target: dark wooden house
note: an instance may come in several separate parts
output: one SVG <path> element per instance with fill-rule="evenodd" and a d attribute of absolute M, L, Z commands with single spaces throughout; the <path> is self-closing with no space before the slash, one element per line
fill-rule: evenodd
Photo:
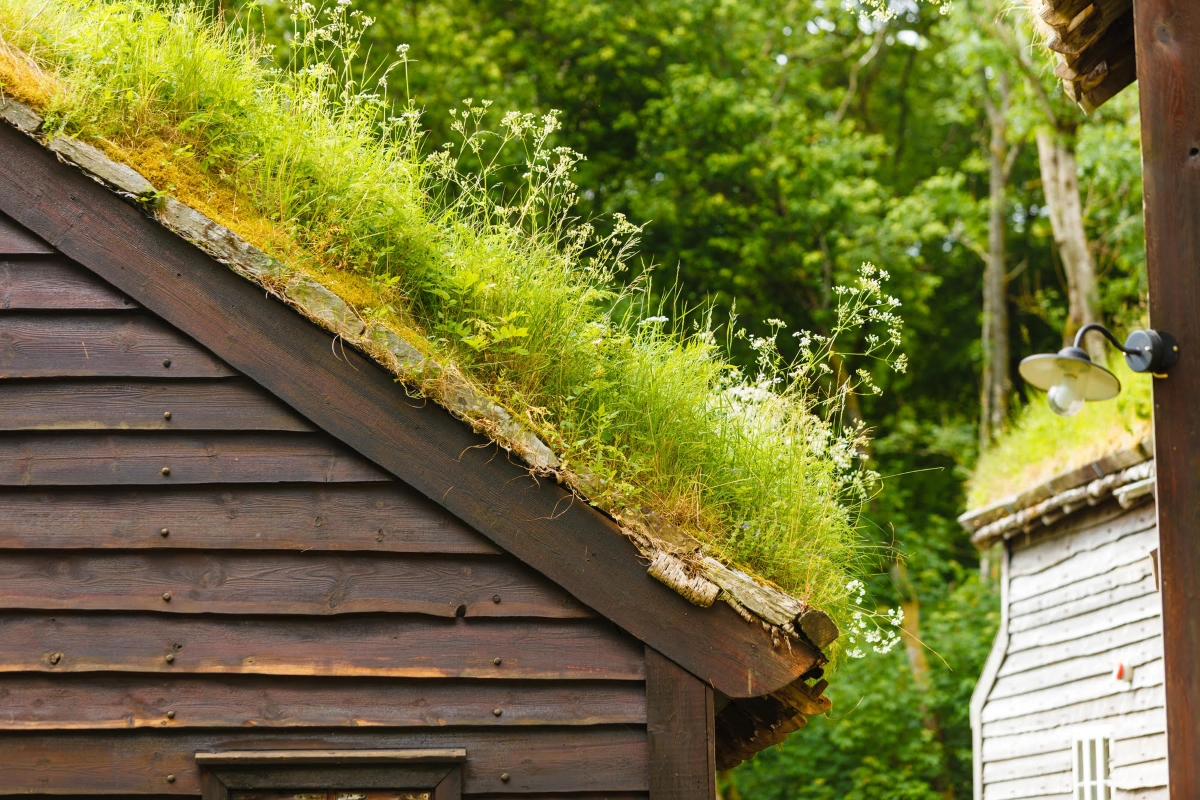
<path fill-rule="evenodd" d="M 647 574 L 646 560 L 610 518 L 520 463 L 434 403 L 414 399 L 378 364 L 159 223 L 147 211 L 50 152 L 29 110 L 8 102 L 0 128 L 0 796 L 272 798 L 509 798 L 709 798 L 717 770 L 749 757 L 827 709 L 819 649 L 801 634 L 780 642 L 765 623 L 725 602 L 699 608 Z"/>

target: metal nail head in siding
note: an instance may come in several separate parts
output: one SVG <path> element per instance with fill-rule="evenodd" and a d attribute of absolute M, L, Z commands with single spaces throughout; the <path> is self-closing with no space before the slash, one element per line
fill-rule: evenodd
<path fill-rule="evenodd" d="M 175 655 L 173 653 L 169 653 L 164 656 L 164 661 L 168 663 L 172 663 L 175 659 Z"/>
<path fill-rule="evenodd" d="M 507 782 L 511 779 L 510 778 L 509 774 L 506 772 L 501 774 L 500 778 L 503 782 Z"/>
<path fill-rule="evenodd" d="M 169 411 L 165 411 L 163 414 L 164 419 L 169 421 L 172 417 L 172 413 Z"/>
<path fill-rule="evenodd" d="M 170 602 L 172 598 L 172 595 L 170 591 L 162 593 L 162 600 L 166 602 Z"/>
<path fill-rule="evenodd" d="M 169 467 L 163 467 L 160 471 L 163 476 L 165 477 L 169 476 L 171 471 Z"/>
<path fill-rule="evenodd" d="M 498 708 L 497 708 L 493 710 L 493 714 L 495 717 L 499 717 L 503 714 L 502 709 Z"/>
<path fill-rule="evenodd" d="M 166 777 L 166 781 L 169 783 L 174 783 L 177 777 L 173 774 L 168 774 Z"/>
<path fill-rule="evenodd" d="M 499 604 L 501 601 L 501 597 L 498 595 L 494 595 L 492 599 L 494 603 Z"/>
<path fill-rule="evenodd" d="M 495 657 L 493 661 L 494 665 L 500 666 L 502 662 L 502 659 L 498 657 Z"/>
<path fill-rule="evenodd" d="M 173 711 L 168 711 L 166 714 L 167 718 L 172 720 L 176 717 L 176 712 L 172 710 Z"/>
<path fill-rule="evenodd" d="M 170 358 L 167 358 L 163 359 L 162 363 L 165 368 L 169 368 L 171 365 L 171 360 Z"/>
<path fill-rule="evenodd" d="M 168 528 L 165 527 L 161 529 L 160 534 L 163 538 L 168 537 L 170 532 Z"/>

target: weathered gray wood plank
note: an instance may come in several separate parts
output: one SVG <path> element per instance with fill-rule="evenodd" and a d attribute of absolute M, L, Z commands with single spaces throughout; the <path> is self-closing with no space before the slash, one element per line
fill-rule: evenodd
<path fill-rule="evenodd" d="M 1155 593 L 1145 595 L 1114 606 L 1083 614 L 1072 618 L 1011 634 L 1009 652 L 1013 654 L 1036 647 L 1071 641 L 1140 621 L 1159 617 L 1161 612 L 1160 597 Z"/>
<path fill-rule="evenodd" d="M 984 785 L 983 800 L 1024 800 L 1028 798 L 1037 798 L 1041 800 L 1059 799 L 1068 800 L 1071 790 L 1071 772 L 1027 778 L 1023 778 Z"/>
<path fill-rule="evenodd" d="M 1116 788 L 1113 791 L 1113 800 L 1169 800 L 1169 791 L 1168 787 L 1159 787 L 1150 789 L 1135 789 L 1131 790 Z"/>
<path fill-rule="evenodd" d="M 1010 585 L 1010 601 L 1019 601 L 1099 575 L 1146 558 L 1149 552 L 1157 546 L 1158 539 L 1156 529 L 1150 529 L 1128 535 L 1121 539 L 1084 552 L 1077 553 L 1056 565 L 1036 574 L 1013 578 Z"/>
<path fill-rule="evenodd" d="M 1009 605 L 1010 618 L 1014 619 L 1019 617 L 1028 620 L 1043 612 L 1047 612 L 1071 602 L 1108 591 L 1117 587 L 1137 583 L 1148 577 L 1153 578 L 1153 569 L 1151 559 L 1147 557 L 1103 574 L 1086 579 Z"/>
<path fill-rule="evenodd" d="M 1088 678 L 1110 676 L 1118 660 L 1133 669 L 1161 658 L 1162 652 L 1161 639 L 1152 638 L 1108 652 L 1074 658 L 1036 669 L 999 677 L 989 695 L 989 701 L 1022 695 Z"/>
<path fill-rule="evenodd" d="M 1115 788 L 1126 790 L 1150 789 L 1168 786 L 1168 777 L 1167 762 L 1163 760 L 1135 764 L 1122 766 L 1115 766 L 1111 771 L 1111 781 Z"/>
<path fill-rule="evenodd" d="M 1042 754 L 997 761 L 989 761 L 984 764 L 983 771 L 984 785 L 1024 778 L 1030 778 L 1071 772 L 1072 767 L 1071 740 L 1064 738 L 1062 746 L 1053 751 Z"/>
<path fill-rule="evenodd" d="M 1137 600 L 1144 597 L 1158 594 L 1150 567 L 1150 560 L 1147 558 L 1130 566 L 1144 573 L 1137 582 L 1119 584 L 1109 589 L 1087 594 L 1079 598 L 1030 614 L 1010 616 L 1010 632 L 1017 633 L 1069 620 L 1107 608 L 1115 609 L 1125 603 Z M 1134 570 L 1127 570 L 1127 575 Z"/>
<path fill-rule="evenodd" d="M 1136 738 L 1164 733 L 1166 721 L 1163 709 L 1159 707 L 1146 710 L 1135 711 L 1119 716 L 1101 716 L 1066 725 L 1002 736 L 991 736 L 984 739 L 981 751 L 983 761 L 988 762 L 1019 758 L 1063 750 L 1075 738 L 1106 728 L 1114 732 L 1113 751 L 1117 750 L 1122 744 L 1119 737 Z"/>
<path fill-rule="evenodd" d="M 1013 577 L 1035 574 L 1055 565 L 1079 553 L 1090 551 L 1134 533 L 1152 528 L 1156 525 L 1153 506 L 1145 506 L 1086 526 L 1078 525 L 1062 525 L 1061 529 L 1033 538 L 1026 545 L 1021 537 L 1015 538 L 1011 556 Z M 1088 521 L 1095 519 L 1094 515 L 1089 515 Z"/>
<path fill-rule="evenodd" d="M 1132 738 L 1114 739 L 1111 745 L 1110 762 L 1112 766 L 1126 766 L 1156 761 L 1166 761 L 1167 753 L 1166 734 L 1163 732 Z M 1114 726 L 1117 732 L 1124 734 L 1123 726 Z"/>
<path fill-rule="evenodd" d="M 1108 675 L 1097 676 L 988 702 L 983 711 L 982 717 L 985 722 L 1023 716 L 1033 709 L 1045 711 L 1083 703 L 1093 700 L 1137 690 L 1163 686 L 1162 659 L 1158 659 L 1141 665 L 1134 669 L 1131 683 L 1127 684 Z"/>
<path fill-rule="evenodd" d="M 1009 736 L 1080 724 L 1110 717 L 1122 717 L 1153 709 L 1161 713 L 1164 702 L 1164 693 L 1160 685 L 1150 688 L 1124 692 L 1070 706 L 1041 711 L 1031 705 L 1027 715 L 985 722 L 982 728 L 985 740 L 994 737 Z"/>
<path fill-rule="evenodd" d="M 1004 676 L 1085 656 L 1105 653 L 1152 638 L 1161 637 L 1161 621 L 1156 615 L 1136 622 L 1077 639 L 1008 654 L 998 674 Z"/>

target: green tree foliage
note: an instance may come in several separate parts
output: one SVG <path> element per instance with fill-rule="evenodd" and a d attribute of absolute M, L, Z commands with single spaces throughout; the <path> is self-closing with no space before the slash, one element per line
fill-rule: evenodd
<path fill-rule="evenodd" d="M 362 0 L 358 5 L 375 18 L 366 73 L 378 72 L 408 43 L 407 85 L 410 98 L 423 109 L 431 148 L 449 139 L 450 110 L 467 98 L 493 100 L 496 108 L 563 112 L 562 143 L 586 155 L 578 174 L 583 214 L 600 224 L 615 211 L 645 226 L 642 253 L 662 286 L 678 278 L 677 306 L 715 305 L 717 316 L 734 311 L 752 333 L 767 334 L 769 318 L 820 331 L 832 325 L 832 286 L 848 282 L 866 260 L 891 272 L 890 290 L 903 301 L 908 372 L 875 374 L 884 392 L 848 410 L 877 431 L 871 462 L 887 479 L 862 533 L 880 548 L 879 576 L 870 588 L 880 603 L 918 608 L 930 674 L 920 680 L 912 657 L 901 650 L 843 665 L 829 690 L 836 704 L 829 720 L 815 720 L 780 749 L 761 754 L 722 783 L 727 794 L 746 798 L 921 798 L 970 796 L 968 700 L 997 624 L 993 574 L 979 576 L 979 555 L 954 520 L 964 507 L 964 483 L 974 462 L 979 397 L 981 257 L 987 246 L 987 128 L 981 95 L 988 77 L 1009 69 L 1014 87 L 1010 139 L 1018 148 L 1006 199 L 1012 380 L 1023 395 L 1014 363 L 1027 352 L 1058 348 L 1067 307 L 1065 287 L 1044 210 L 1032 122 L 1039 114 L 1008 49 L 987 30 L 999 3 L 963 0 L 947 13 L 910 0 L 892 0 L 893 18 L 883 23 L 835 0 L 651 0 L 639 4 L 605 0 L 407 0 Z M 1138 317 L 1143 290 L 1136 101 L 1129 90 L 1080 126 L 1077 147 L 1089 240 L 1094 241 L 1105 313 L 1121 322 Z M 286 55 L 286 10 L 268 4 L 262 12 Z M 1038 77 L 1054 102 L 1064 106 L 1049 67 L 1038 61 Z"/>

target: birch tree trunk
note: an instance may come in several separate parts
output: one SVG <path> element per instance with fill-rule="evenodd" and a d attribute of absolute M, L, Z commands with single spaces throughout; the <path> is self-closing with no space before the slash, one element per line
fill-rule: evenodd
<path fill-rule="evenodd" d="M 1008 415 L 1010 390 L 1006 260 L 1006 187 L 1017 149 L 1008 145 L 1007 136 L 1010 92 L 1007 72 L 1001 71 L 997 75 L 995 101 L 987 78 L 982 74 L 984 103 L 990 129 L 989 152 L 989 213 L 988 252 L 985 268 L 983 292 L 983 321 L 982 330 L 983 362 L 981 395 L 980 450 L 985 450 L 1004 427 Z"/>
<path fill-rule="evenodd" d="M 1085 324 L 1101 321 L 1095 267 L 1087 240 L 1078 184 L 1078 171 L 1074 151 L 1066 134 L 1046 129 L 1038 132 L 1036 136 L 1044 195 L 1054 239 L 1058 247 L 1066 276 L 1069 303 L 1068 316 L 1063 333 L 1065 345 L 1071 343 L 1077 330 Z M 1105 346 L 1099 336 L 1093 335 L 1085 341 L 1084 346 L 1094 362 L 1104 364 L 1106 357 Z"/>

